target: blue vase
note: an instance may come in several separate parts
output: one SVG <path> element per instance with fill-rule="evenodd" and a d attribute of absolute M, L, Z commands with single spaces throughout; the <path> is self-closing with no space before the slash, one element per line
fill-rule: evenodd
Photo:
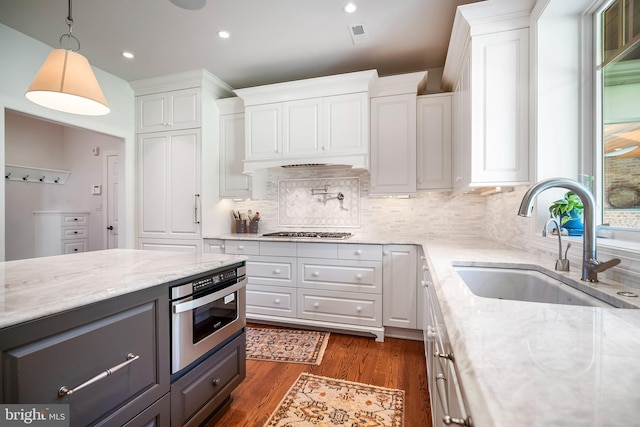
<path fill-rule="evenodd" d="M 579 236 L 583 235 L 583 231 L 584 227 L 583 222 L 583 216 L 581 210 L 573 209 L 568 213 L 564 213 L 560 215 L 560 219 L 561 227 L 567 229 L 568 235 L 573 236 Z M 564 217 L 568 217 L 567 216 L 571 218 L 562 224 L 562 221 L 564 221 Z"/>

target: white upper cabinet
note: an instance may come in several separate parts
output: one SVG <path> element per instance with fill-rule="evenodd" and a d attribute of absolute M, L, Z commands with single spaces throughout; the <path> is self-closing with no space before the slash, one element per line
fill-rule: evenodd
<path fill-rule="evenodd" d="M 290 101 L 282 104 L 283 156 L 297 157 L 316 154 L 320 153 L 325 147 L 323 135 L 323 121 L 324 117 L 323 110 L 323 99 L 304 99 L 306 100 Z"/>
<path fill-rule="evenodd" d="M 245 107 L 245 149 L 244 172 L 251 174 L 256 170 L 270 167 L 297 164 L 318 163 L 347 164 L 360 168 L 369 168 L 369 99 L 368 92 L 369 82 L 378 75 L 375 70 L 367 71 L 236 90 L 236 94 L 243 99 Z"/>
<path fill-rule="evenodd" d="M 242 101 L 237 98 L 228 98 L 217 101 L 220 112 L 219 120 L 220 138 L 220 154 L 219 158 L 220 170 L 220 197 L 251 197 L 251 178 L 243 173 L 243 165 L 245 145 L 245 116 Z"/>
<path fill-rule="evenodd" d="M 177 130 L 191 128 L 200 127 L 201 114 L 200 109 L 200 88 L 187 89 L 147 95 L 137 97 L 137 133 L 155 132 L 169 130 Z"/>
<path fill-rule="evenodd" d="M 281 158 L 283 141 L 282 130 L 282 104 L 266 104 L 246 107 L 245 112 L 245 160 L 265 160 Z"/>
<path fill-rule="evenodd" d="M 417 99 L 417 189 L 422 190 L 450 190 L 452 186 L 452 97 L 451 93 L 420 96 Z"/>
<path fill-rule="evenodd" d="M 517 1 L 512 4 L 503 17 L 495 16 L 495 10 L 483 2 L 458 7 L 443 76 L 444 88 L 454 90 L 453 104 L 454 188 L 458 192 L 480 187 L 524 185 L 529 183 L 529 35 L 528 24 L 530 3 L 525 1 Z M 487 24 L 487 17 L 491 17 L 491 24 Z"/>
<path fill-rule="evenodd" d="M 416 95 L 420 87 L 426 84 L 426 72 L 415 73 L 379 78 L 371 88 L 371 179 L 370 194 L 382 195 L 416 194 Z"/>

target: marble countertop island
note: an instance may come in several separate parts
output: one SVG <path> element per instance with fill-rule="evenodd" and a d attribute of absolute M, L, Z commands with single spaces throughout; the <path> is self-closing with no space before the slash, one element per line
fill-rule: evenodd
<path fill-rule="evenodd" d="M 200 255 L 184 253 L 127 249 L 115 249 L 75 254 L 27 259 L 0 263 L 0 328 L 6 327 L 79 307 L 150 287 L 163 284 L 246 260 L 244 256 L 205 254 Z"/>

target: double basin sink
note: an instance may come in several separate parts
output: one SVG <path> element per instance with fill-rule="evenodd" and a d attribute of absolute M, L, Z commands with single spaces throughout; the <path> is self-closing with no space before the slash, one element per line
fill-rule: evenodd
<path fill-rule="evenodd" d="M 453 268 L 472 293 L 481 297 L 529 302 L 600 307 L 633 308 L 639 308 L 640 303 L 635 292 L 625 291 L 617 292 L 606 292 L 607 284 L 595 286 L 582 282 L 536 266 L 528 266 L 503 264 L 453 263 Z"/>

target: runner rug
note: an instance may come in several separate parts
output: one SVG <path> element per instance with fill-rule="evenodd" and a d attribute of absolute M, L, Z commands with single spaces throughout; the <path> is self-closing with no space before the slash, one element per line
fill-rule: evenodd
<path fill-rule="evenodd" d="M 253 328 L 247 327 L 247 334 L 246 342 L 247 350 L 247 359 L 319 365 L 321 361 L 329 339 L 330 332 L 284 329 Z"/>
<path fill-rule="evenodd" d="M 318 376 L 302 372 L 265 425 L 271 427 L 275 426 L 284 427 L 321 426 L 346 426 L 351 427 L 366 426 L 403 427 L 404 417 L 404 390 L 385 388 L 359 383 Z"/>

